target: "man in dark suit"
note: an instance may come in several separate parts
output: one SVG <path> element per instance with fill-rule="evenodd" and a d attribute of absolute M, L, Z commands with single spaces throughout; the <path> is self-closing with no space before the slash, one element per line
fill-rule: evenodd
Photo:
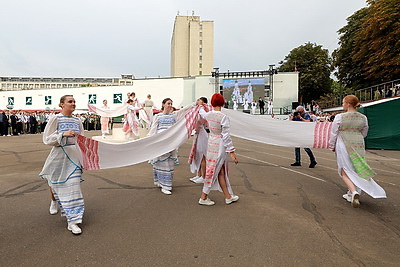
<path fill-rule="evenodd" d="M 6 119 L 5 113 L 1 110 L 0 111 L 0 136 L 3 136 L 4 134 L 3 124 Z"/>
<path fill-rule="evenodd" d="M 260 113 L 262 116 L 265 112 L 264 108 L 265 104 L 264 99 L 263 101 L 262 97 L 259 97 L 258 103 L 259 102 Z"/>
<path fill-rule="evenodd" d="M 18 119 L 15 113 L 15 111 L 11 111 L 10 119 L 11 121 L 12 134 L 15 136 L 19 135 L 18 134 L 17 129 L 17 121 Z"/>

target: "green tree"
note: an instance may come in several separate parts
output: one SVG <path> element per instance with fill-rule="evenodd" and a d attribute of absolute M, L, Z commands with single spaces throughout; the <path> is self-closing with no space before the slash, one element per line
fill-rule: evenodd
<path fill-rule="evenodd" d="M 369 6 L 359 10 L 347 19 L 347 25 L 342 28 L 337 32 L 340 34 L 339 41 L 340 47 L 333 52 L 333 64 L 337 71 L 335 74 L 338 78 L 340 83 L 355 90 L 399 78 L 400 74 L 400 7 L 400 0 L 367 0 Z"/>
<path fill-rule="evenodd" d="M 321 45 L 317 45 L 309 42 L 294 49 L 290 51 L 290 52 L 281 63 L 279 70 L 285 72 L 299 71 L 299 102 L 309 103 L 313 100 L 317 100 L 324 95 L 331 92 L 332 79 L 330 78 L 331 70 L 331 59 L 327 49 L 323 49 Z"/>

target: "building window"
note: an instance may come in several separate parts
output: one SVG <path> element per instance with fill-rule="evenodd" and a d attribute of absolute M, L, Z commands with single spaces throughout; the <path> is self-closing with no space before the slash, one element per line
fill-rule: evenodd
<path fill-rule="evenodd" d="M 203 35 L 201 31 L 199 33 L 200 38 L 201 37 L 203 36 Z"/>
<path fill-rule="evenodd" d="M 203 59 L 201 54 L 199 57 L 200 62 L 202 59 Z"/>
<path fill-rule="evenodd" d="M 203 25 L 201 23 L 199 27 L 200 29 L 201 31 L 203 29 Z"/>
<path fill-rule="evenodd" d="M 202 45 L 202 40 L 199 40 L 199 44 Z"/>
<path fill-rule="evenodd" d="M 202 71 L 199 71 L 199 75 L 202 75 Z"/>
<path fill-rule="evenodd" d="M 202 48 L 199 48 L 199 52 L 202 53 Z"/>
<path fill-rule="evenodd" d="M 200 70 L 202 67 L 202 63 L 200 63 L 199 66 Z"/>

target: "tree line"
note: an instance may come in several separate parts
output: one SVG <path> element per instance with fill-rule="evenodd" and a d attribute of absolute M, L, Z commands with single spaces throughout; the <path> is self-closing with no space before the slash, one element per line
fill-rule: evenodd
<path fill-rule="evenodd" d="M 288 72 L 299 71 L 299 101 L 303 103 L 309 103 L 313 100 L 332 98 L 340 94 L 353 92 L 359 89 L 400 78 L 400 0 L 367 0 L 367 6 L 357 11 L 347 19 L 347 24 L 338 30 L 339 38 L 339 47 L 330 54 L 328 50 L 319 45 L 309 42 L 294 49 L 280 62 L 279 71 Z M 337 80 L 331 78 L 332 72 Z"/>

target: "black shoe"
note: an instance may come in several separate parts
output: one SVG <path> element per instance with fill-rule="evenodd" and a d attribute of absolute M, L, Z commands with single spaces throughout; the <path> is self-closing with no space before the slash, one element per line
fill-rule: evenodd
<path fill-rule="evenodd" d="M 301 163 L 299 162 L 294 162 L 296 163 L 292 163 L 291 166 L 301 166 Z"/>
<path fill-rule="evenodd" d="M 316 164 L 317 166 L 317 162 L 316 161 L 312 161 L 309 166 L 309 168 L 314 168 L 315 166 Z"/>

